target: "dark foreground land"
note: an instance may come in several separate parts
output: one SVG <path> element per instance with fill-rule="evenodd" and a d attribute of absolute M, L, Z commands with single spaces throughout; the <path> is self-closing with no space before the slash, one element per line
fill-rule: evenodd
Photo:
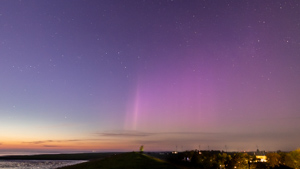
<path fill-rule="evenodd" d="M 132 153 L 125 153 L 113 155 L 105 158 L 104 159 L 94 160 L 84 163 L 78 164 L 73 166 L 69 166 L 61 168 L 62 169 L 114 169 L 177 169 L 177 167 L 173 165 L 159 159 L 143 154 L 135 152 L 130 152 Z"/>
<path fill-rule="evenodd" d="M 76 165 L 63 167 L 59 169 L 177 169 L 177 167 L 163 160 L 144 154 L 136 152 L 122 153 L 117 153 L 90 153 L 68 154 L 54 154 L 32 155 L 8 156 L 0 157 L 0 160 L 85 160 L 89 162 L 80 163 Z"/>
<path fill-rule="evenodd" d="M 83 160 L 88 162 L 81 163 L 71 166 L 63 167 L 60 169 L 174 169 L 178 168 L 185 169 L 221 169 L 219 168 L 233 169 L 237 168 L 244 169 L 294 169 L 300 169 L 300 149 L 290 152 L 274 152 L 266 153 L 267 162 L 258 162 L 261 160 L 252 152 L 247 153 L 241 152 L 230 152 L 195 150 L 176 153 L 164 152 L 149 152 L 145 154 L 136 152 L 124 153 L 117 153 L 113 152 L 109 153 L 92 153 L 70 154 L 50 154 L 40 155 L 18 156 L 12 156 L 0 157 L 0 160 Z M 254 153 L 260 152 L 258 151 Z"/>

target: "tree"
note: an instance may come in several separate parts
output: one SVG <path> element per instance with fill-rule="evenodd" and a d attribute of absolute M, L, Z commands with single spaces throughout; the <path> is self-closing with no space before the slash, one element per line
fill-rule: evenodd
<path fill-rule="evenodd" d="M 268 163 L 270 167 L 275 167 L 280 165 L 280 160 L 281 156 L 277 153 L 268 153 L 267 155 L 266 153 Z"/>
<path fill-rule="evenodd" d="M 217 157 L 217 158 L 218 165 L 224 166 L 227 160 L 231 160 L 228 158 L 231 158 L 230 155 L 225 154 L 227 153 L 221 153 L 223 154 L 219 153 Z"/>
<path fill-rule="evenodd" d="M 296 150 L 291 152 L 286 155 L 285 160 L 285 164 L 290 167 L 296 169 L 300 169 L 300 149 L 298 149 Z"/>
<path fill-rule="evenodd" d="M 140 147 L 140 153 L 143 153 L 144 149 L 144 146 L 142 144 Z"/>
<path fill-rule="evenodd" d="M 248 161 L 249 157 L 248 154 L 244 153 L 237 153 L 233 155 L 231 160 L 225 164 L 228 166 L 225 166 L 229 169 L 237 168 L 242 169 L 246 169 L 250 168 L 248 166 Z"/>
<path fill-rule="evenodd" d="M 195 166 L 199 164 L 200 162 L 201 164 L 201 155 L 198 154 L 200 153 L 194 152 L 192 158 L 191 159 L 191 163 Z"/>

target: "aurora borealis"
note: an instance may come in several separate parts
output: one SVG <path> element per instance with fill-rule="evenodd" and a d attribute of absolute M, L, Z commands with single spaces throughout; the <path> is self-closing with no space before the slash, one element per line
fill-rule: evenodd
<path fill-rule="evenodd" d="M 300 114 L 300 3 L 296 0 L 242 0 L 193 0 L 189 1 L 177 0 L 132 1 L 62 0 L 1 0 L 0 5 L 0 98 L 1 131 L 0 149 L 34 149 L 124 151 L 138 150 L 140 145 L 145 145 L 145 151 L 201 149 L 256 150 L 257 148 L 267 150 L 294 150 L 300 146 Z"/>

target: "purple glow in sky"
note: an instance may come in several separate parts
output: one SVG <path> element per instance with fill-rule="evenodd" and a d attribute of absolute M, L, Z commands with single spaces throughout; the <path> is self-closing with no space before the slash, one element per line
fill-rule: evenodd
<path fill-rule="evenodd" d="M 29 0 L 25 1 L 9 0 L 1 0 L 0 6 L 0 113 L 2 121 L 0 125 L 0 149 L 28 149 L 117 150 L 137 150 L 143 143 L 145 151 L 164 150 L 175 150 L 198 149 L 200 144 L 201 149 L 224 149 L 225 145 L 230 150 L 254 150 L 258 148 L 268 150 L 293 150 L 300 147 L 300 21 L 300 2 L 296 0 L 217 0 L 213 1 L 203 0 L 120 1 L 76 0 Z"/>

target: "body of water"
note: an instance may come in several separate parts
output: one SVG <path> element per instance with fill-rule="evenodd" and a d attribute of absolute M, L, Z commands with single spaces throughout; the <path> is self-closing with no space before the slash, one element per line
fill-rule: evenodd
<path fill-rule="evenodd" d="M 53 169 L 61 167 L 70 165 L 74 165 L 80 163 L 87 162 L 83 160 L 0 160 L 0 169 Z M 52 151 L 42 150 L 38 151 L 30 150 L 0 150 L 0 156 L 4 156 L 25 155 L 30 155 L 47 154 L 51 154 L 70 153 L 80 153 L 82 152 L 64 151 Z"/>
<path fill-rule="evenodd" d="M 74 165 L 80 163 L 86 162 L 87 161 L 75 160 L 0 160 L 0 169 L 54 169 L 65 166 Z"/>

